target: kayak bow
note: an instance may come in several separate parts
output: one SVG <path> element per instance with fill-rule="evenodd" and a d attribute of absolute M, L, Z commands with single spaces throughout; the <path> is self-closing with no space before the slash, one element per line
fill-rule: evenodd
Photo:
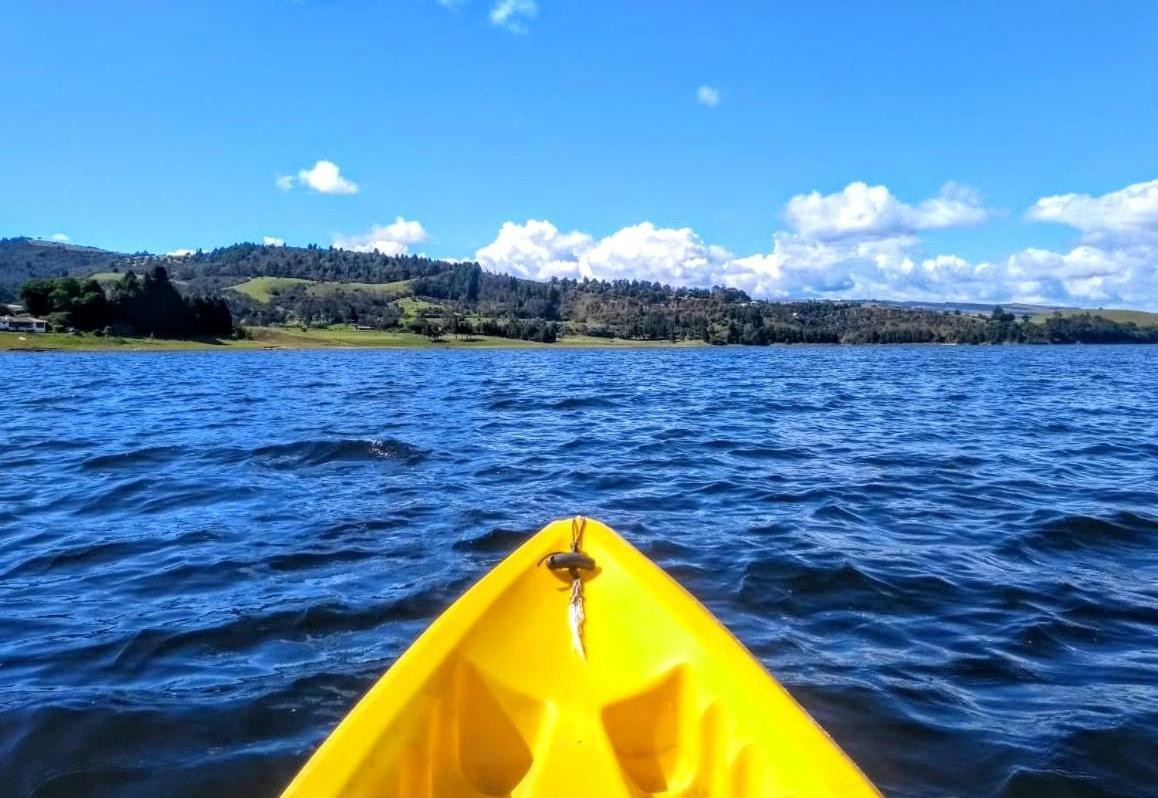
<path fill-rule="evenodd" d="M 503 561 L 442 614 L 361 700 L 311 758 L 284 793 L 282 798 L 504 796 L 634 798 L 641 796 L 880 796 L 877 791 L 817 724 L 714 617 L 672 579 L 608 527 L 596 521 L 578 518 L 552 522 Z"/>

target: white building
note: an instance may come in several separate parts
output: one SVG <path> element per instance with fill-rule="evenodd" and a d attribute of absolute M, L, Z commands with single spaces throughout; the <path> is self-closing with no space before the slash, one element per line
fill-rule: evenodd
<path fill-rule="evenodd" d="M 47 321 L 35 318 L 28 316 L 6 316 L 0 316 L 0 331 L 43 333 L 47 331 Z"/>

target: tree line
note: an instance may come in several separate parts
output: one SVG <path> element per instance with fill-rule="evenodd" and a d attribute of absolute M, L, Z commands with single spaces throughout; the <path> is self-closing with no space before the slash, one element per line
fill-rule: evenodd
<path fill-rule="evenodd" d="M 164 266 L 155 265 L 139 277 L 131 270 L 124 273 L 107 294 L 101 284 L 93 278 L 81 281 L 73 277 L 47 278 L 28 281 L 21 288 L 20 297 L 28 313 L 45 318 L 56 328 L 98 333 L 175 338 L 227 337 L 234 333 L 233 321 L 227 303 L 219 297 L 192 296 L 184 298 L 173 285 Z"/>
<path fill-rule="evenodd" d="M 1057 315 L 1038 323 L 997 308 L 988 317 L 954 312 L 875 305 L 863 302 L 822 300 L 783 302 L 757 301 L 735 288 L 674 288 L 649 281 L 613 281 L 558 279 L 542 282 L 484 272 L 476 263 L 448 264 L 408 281 L 410 294 L 433 304 L 413 319 L 406 319 L 391 295 L 340 289 L 321 295 L 305 286 L 288 287 L 270 304 L 256 303 L 240 295 L 229 298 L 236 316 L 261 323 L 281 323 L 294 320 L 323 324 L 347 322 L 382 329 L 406 329 L 431 336 L 479 334 L 546 342 L 564 334 L 655 341 L 695 340 L 718 345 L 760 345 L 810 343 L 849 344 L 940 343 L 975 344 L 1026 343 L 1158 343 L 1158 329 L 1118 323 L 1093 314 Z"/>
<path fill-rule="evenodd" d="M 179 259 L 127 254 L 101 263 L 104 270 L 124 273 L 106 295 L 93 281 L 32 280 L 32 295 L 56 299 L 26 306 L 60 325 L 90 330 L 119 325 L 140 334 L 171 335 L 225 334 L 227 314 L 241 325 L 301 324 L 322 325 L 345 323 L 385 330 L 408 330 L 432 336 L 481 334 L 540 341 L 569 335 L 750 345 L 809 343 L 1158 343 L 1158 329 L 1115 322 L 1095 314 L 1054 315 L 1038 323 L 997 308 L 988 316 L 845 301 L 818 300 L 783 302 L 756 301 L 741 290 L 727 287 L 681 288 L 644 280 L 555 279 L 539 281 L 485 272 L 476 262 L 451 263 L 413 255 L 387 255 L 320 247 L 277 247 L 246 243 L 198 253 Z M 21 239 L 0 243 L 0 268 L 8 261 L 20 274 L 48 274 L 58 258 L 61 268 L 80 268 L 98 256 L 80 247 L 58 248 Z M 273 290 L 272 301 L 262 302 L 230 288 L 252 277 L 286 277 L 314 281 Z M 166 264 L 188 299 L 183 300 L 161 263 Z M 145 267 L 143 278 L 132 272 Z"/>

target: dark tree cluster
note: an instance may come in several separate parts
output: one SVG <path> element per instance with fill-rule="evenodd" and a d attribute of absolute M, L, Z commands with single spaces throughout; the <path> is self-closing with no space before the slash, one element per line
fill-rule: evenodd
<path fill-rule="evenodd" d="M 411 290 L 417 295 L 428 297 L 466 302 L 475 302 L 479 297 L 482 280 L 482 271 L 480 265 L 473 263 L 459 263 L 441 272 L 416 278 L 411 283 Z"/>
<path fill-rule="evenodd" d="M 1067 316 L 1059 314 L 1046 318 L 1044 325 L 1040 325 L 1044 331 L 1042 340 L 1034 342 L 1060 343 L 1158 343 L 1158 327 L 1139 327 L 1132 323 L 1119 323 L 1091 313 L 1081 313 Z"/>
<path fill-rule="evenodd" d="M 553 343 L 557 341 L 559 334 L 559 324 L 541 319 L 508 319 L 504 321 L 485 320 L 480 323 L 477 330 L 480 334 L 507 338 L 545 343 Z"/>
<path fill-rule="evenodd" d="M 245 278 L 271 276 L 339 282 L 386 283 L 437 275 L 447 270 L 450 264 L 415 255 L 386 255 L 376 252 L 360 252 L 335 248 L 323 248 L 312 245 L 304 248 L 263 245 L 244 243 L 205 252 L 199 251 L 181 259 L 174 267 L 174 277 L 187 283 L 222 275 Z"/>
<path fill-rule="evenodd" d="M 32 280 L 22 286 L 20 296 L 28 312 L 45 318 L 58 328 L 166 338 L 225 337 L 233 334 L 233 322 L 227 305 L 222 299 L 197 296 L 183 298 L 171 282 L 164 266 L 153 266 L 141 279 L 132 271 L 127 271 L 107 295 L 99 282 L 91 279 L 81 282 L 72 277 Z"/>

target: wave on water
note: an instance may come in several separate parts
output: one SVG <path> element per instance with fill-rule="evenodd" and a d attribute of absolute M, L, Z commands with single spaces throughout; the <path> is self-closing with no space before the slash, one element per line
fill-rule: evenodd
<path fill-rule="evenodd" d="M 495 552 L 510 552 L 528 538 L 531 533 L 527 531 L 497 527 L 489 530 L 480 535 L 461 539 L 454 542 L 452 548 L 457 551 L 490 553 Z"/>
<path fill-rule="evenodd" d="M 280 469 L 308 466 L 319 466 L 336 462 L 350 462 L 382 460 L 399 462 L 408 465 L 417 465 L 426 458 L 428 453 L 404 441 L 390 438 L 380 439 L 341 439 L 337 440 L 321 439 L 303 440 L 290 443 L 266 445 L 252 450 L 252 459 L 271 468 Z"/>
<path fill-rule="evenodd" d="M 602 396 L 572 396 L 550 402 L 548 406 L 552 409 L 566 411 L 605 408 L 612 408 L 618 405 L 615 401 Z"/>
<path fill-rule="evenodd" d="M 29 798 L 274 797 L 364 692 L 449 603 L 548 520 L 580 513 L 604 520 L 673 575 L 732 630 L 890 798 L 1124 798 L 1153 794 L 1158 780 L 1158 458 L 1158 393 L 1137 389 L 1153 382 L 1154 349 L 1139 347 L 819 347 L 617 352 L 524 350 L 81 355 L 10 359 L 0 411 L 0 608 L 0 794 Z"/>
<path fill-rule="evenodd" d="M 1124 547 L 1151 547 L 1158 543 L 1158 518 L 1122 511 L 1103 517 L 1084 515 L 1065 515 L 1058 518 L 1056 513 L 1046 511 L 1035 513 L 1027 530 L 1010 538 L 1003 546 L 1004 550 L 1041 554 L 1062 553 L 1084 550 L 1111 552 Z"/>
<path fill-rule="evenodd" d="M 178 446 L 151 446 L 114 453 L 93 456 L 86 459 L 82 462 L 82 467 L 88 470 L 99 471 L 136 469 L 145 466 L 166 463 L 180 458 L 183 454 L 182 448 Z"/>

